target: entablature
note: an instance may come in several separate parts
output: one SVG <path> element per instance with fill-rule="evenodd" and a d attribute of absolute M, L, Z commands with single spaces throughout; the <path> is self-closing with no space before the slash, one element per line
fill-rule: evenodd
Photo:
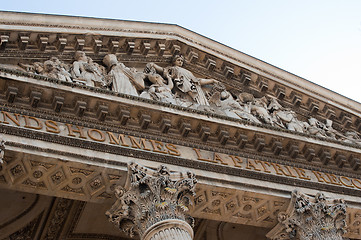
<path fill-rule="evenodd" d="M 6 122 L 14 125 L 5 113 L 27 115 L 42 119 L 47 119 L 59 122 L 106 131 L 110 129 L 114 132 L 134 135 L 140 137 L 145 136 L 151 139 L 204 149 L 227 153 L 235 155 L 242 153 L 252 154 L 272 159 L 277 162 L 297 164 L 316 168 L 329 169 L 355 174 L 359 172 L 361 149 L 359 145 L 313 135 L 309 133 L 302 133 L 264 124 L 260 124 L 244 120 L 222 115 L 216 112 L 189 108 L 129 95 L 114 92 L 107 90 L 50 79 L 35 79 L 30 76 L 23 76 L 8 72 L 10 73 L 0 73 L 3 77 L 0 81 L 2 88 L 0 94 L 3 113 L 1 119 L 2 123 Z M 14 102 L 9 102 L 9 97 L 13 88 L 17 89 Z"/>

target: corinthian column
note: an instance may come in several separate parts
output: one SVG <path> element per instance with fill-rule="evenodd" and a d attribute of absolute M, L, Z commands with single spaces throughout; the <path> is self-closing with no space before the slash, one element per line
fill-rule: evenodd
<path fill-rule="evenodd" d="M 187 214 L 192 198 L 195 194 L 194 189 L 196 182 L 195 176 L 191 173 L 170 172 L 165 166 L 161 165 L 156 171 L 132 163 L 128 165 L 128 178 L 124 188 L 118 185 L 115 189 L 117 200 L 110 210 L 106 212 L 110 221 L 116 224 L 120 230 L 132 237 L 138 235 L 143 240 L 173 240 L 177 239 L 182 240 L 189 240 L 193 239 L 193 232 L 192 227 L 194 223 L 194 219 Z"/>
<path fill-rule="evenodd" d="M 342 240 L 342 237 L 346 231 L 346 205 L 342 199 L 326 199 L 323 193 L 319 193 L 314 197 L 299 193 L 297 190 L 292 193 L 292 199 L 286 212 L 279 213 L 278 217 L 279 223 L 266 235 L 269 239 L 276 240 L 286 240 L 290 239 L 309 240 Z"/>

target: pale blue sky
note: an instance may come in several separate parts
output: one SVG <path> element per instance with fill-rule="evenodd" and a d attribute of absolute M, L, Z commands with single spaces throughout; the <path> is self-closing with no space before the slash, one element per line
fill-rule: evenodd
<path fill-rule="evenodd" d="M 1 10 L 69 15 L 168 23 L 176 24 L 186 28 L 276 66 L 355 100 L 361 103 L 361 0 L 304 0 L 300 1 L 292 0 L 245 0 L 199 1 L 194 0 L 170 1 L 103 0 L 93 1 L 71 0 L 50 1 L 10 0 L 1 2 Z"/>

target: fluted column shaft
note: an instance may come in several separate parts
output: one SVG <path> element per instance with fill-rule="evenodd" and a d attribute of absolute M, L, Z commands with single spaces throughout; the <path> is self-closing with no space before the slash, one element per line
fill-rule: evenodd
<path fill-rule="evenodd" d="M 170 220 L 165 220 L 157 223 L 152 226 L 148 229 L 147 229 L 142 238 L 142 240 L 192 240 L 193 238 L 193 231 L 190 225 L 184 221 L 175 219 L 168 219 Z"/>

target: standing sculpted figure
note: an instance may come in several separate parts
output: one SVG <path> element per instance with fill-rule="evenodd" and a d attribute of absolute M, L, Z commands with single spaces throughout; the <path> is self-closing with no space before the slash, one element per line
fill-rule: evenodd
<path fill-rule="evenodd" d="M 183 68 L 184 57 L 180 55 L 176 55 L 173 59 L 173 66 L 168 67 L 164 68 L 159 66 L 154 63 L 150 63 L 150 67 L 154 67 L 158 73 L 165 75 L 169 74 L 174 83 L 176 87 L 180 92 L 184 93 L 190 97 L 192 101 L 200 105 L 209 105 L 208 101 L 201 87 L 202 85 L 213 84 L 219 81 L 212 79 L 204 79 L 195 77 L 192 72 L 188 71 L 187 69 Z"/>
<path fill-rule="evenodd" d="M 139 96 L 138 91 L 145 89 L 144 79 L 146 74 L 138 72 L 134 69 L 127 68 L 122 62 L 118 62 L 116 55 L 112 54 L 109 54 L 104 57 L 103 62 L 108 68 L 108 76 L 110 79 L 110 84 L 113 91 L 121 93 L 128 94 L 136 96 Z"/>
<path fill-rule="evenodd" d="M 84 52 L 80 51 L 77 51 L 74 56 L 75 60 L 73 63 L 72 72 L 73 80 L 82 83 L 84 83 L 89 86 L 98 87 L 104 86 L 104 81 L 103 72 L 98 64 L 94 63 L 92 59 L 86 56 Z"/>

